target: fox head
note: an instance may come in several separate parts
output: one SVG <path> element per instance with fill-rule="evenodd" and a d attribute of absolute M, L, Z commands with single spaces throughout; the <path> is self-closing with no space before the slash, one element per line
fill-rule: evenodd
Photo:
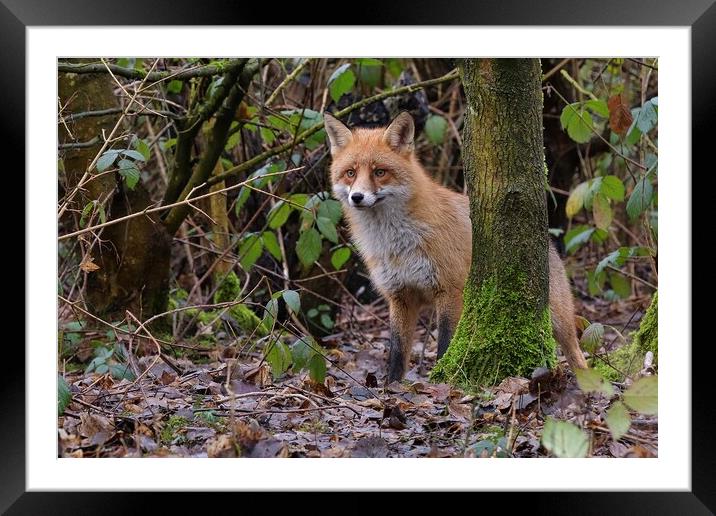
<path fill-rule="evenodd" d="M 330 149 L 332 157 L 331 176 L 333 195 L 346 206 L 358 210 L 371 209 L 385 202 L 406 201 L 410 198 L 415 177 L 414 134 L 414 120 L 408 112 L 402 112 L 386 128 L 358 128 L 351 131 L 348 127 L 329 113 L 324 114 L 325 127 L 330 143 Z"/>

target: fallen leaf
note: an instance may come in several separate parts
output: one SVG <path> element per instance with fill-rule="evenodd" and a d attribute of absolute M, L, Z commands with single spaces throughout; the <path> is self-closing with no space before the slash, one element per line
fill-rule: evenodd
<path fill-rule="evenodd" d="M 101 268 L 98 265 L 94 263 L 94 258 L 90 256 L 85 260 L 80 265 L 81 270 L 87 273 L 90 273 L 99 269 Z"/>
<path fill-rule="evenodd" d="M 630 110 L 623 100 L 620 93 L 609 98 L 607 102 L 609 110 L 609 123 L 611 130 L 620 135 L 624 135 L 634 121 Z"/>

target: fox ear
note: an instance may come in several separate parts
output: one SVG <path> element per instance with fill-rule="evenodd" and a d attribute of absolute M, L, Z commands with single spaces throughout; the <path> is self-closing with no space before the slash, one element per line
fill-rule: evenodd
<path fill-rule="evenodd" d="M 324 124 L 330 143 L 331 154 L 334 155 L 341 149 L 351 142 L 353 137 L 349 128 L 331 114 L 328 112 L 324 112 Z"/>
<path fill-rule="evenodd" d="M 386 129 L 383 137 L 385 142 L 394 150 L 400 152 L 412 152 L 414 145 L 414 134 L 415 130 L 413 118 L 408 112 L 403 111 L 394 119 Z"/>

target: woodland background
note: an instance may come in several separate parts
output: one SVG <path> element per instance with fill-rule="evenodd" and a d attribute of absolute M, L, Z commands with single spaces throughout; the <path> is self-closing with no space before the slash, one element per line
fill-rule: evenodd
<path fill-rule="evenodd" d="M 116 58 L 58 62 L 58 455 L 63 456 L 423 457 L 652 456 L 657 455 L 656 349 L 658 205 L 658 62 L 654 59 L 542 59 L 543 117 L 549 228 L 563 254 L 577 304 L 581 342 L 593 368 L 579 378 L 560 367 L 473 391 L 428 381 L 436 355 L 434 315 L 425 312 L 413 349 L 413 367 L 405 382 L 382 388 L 387 340 L 387 307 L 371 288 L 365 270 L 347 237 L 338 202 L 330 198 L 327 169 L 330 160 L 321 115 L 327 109 L 351 125 L 384 126 L 401 110 L 409 110 L 418 124 L 416 148 L 427 170 L 444 185 L 464 190 L 460 139 L 466 98 L 452 59 L 148 59 Z"/>

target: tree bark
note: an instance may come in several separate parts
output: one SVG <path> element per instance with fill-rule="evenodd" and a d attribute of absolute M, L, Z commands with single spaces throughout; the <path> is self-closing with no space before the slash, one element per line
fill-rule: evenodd
<path fill-rule="evenodd" d="M 552 366 L 556 361 L 549 309 L 548 237 L 545 188 L 546 180 L 542 133 L 542 110 L 541 73 L 539 59 L 466 59 L 458 63 L 467 101 L 464 130 L 463 158 L 468 191 L 472 224 L 472 267 L 464 291 L 464 306 L 461 318 L 448 350 L 433 370 L 432 378 L 473 388 L 494 384 L 508 376 L 525 376 L 538 366 Z"/>
<path fill-rule="evenodd" d="M 101 240 L 92 247 L 91 253 L 98 270 L 87 273 L 86 292 L 85 299 L 89 310 L 103 318 L 125 317 L 124 311 L 129 310 L 138 316 L 148 317 L 164 310 L 167 304 L 169 263 L 171 238 L 157 218 L 139 217 L 106 228 L 99 234 Z M 101 147 L 101 135 L 109 135 L 120 116 L 116 113 L 108 116 L 80 118 L 59 127 L 60 142 L 65 143 L 90 141 L 99 136 L 97 145 L 68 150 L 62 156 L 68 191 L 74 188 Z M 140 181 L 132 191 L 128 189 L 118 174 L 105 174 L 87 183 L 74 199 L 72 208 L 80 210 L 90 201 L 104 202 L 107 220 L 143 210 L 151 201 L 148 193 Z M 58 91 L 64 114 L 99 110 L 118 107 L 109 74 L 84 74 L 60 73 Z"/>

